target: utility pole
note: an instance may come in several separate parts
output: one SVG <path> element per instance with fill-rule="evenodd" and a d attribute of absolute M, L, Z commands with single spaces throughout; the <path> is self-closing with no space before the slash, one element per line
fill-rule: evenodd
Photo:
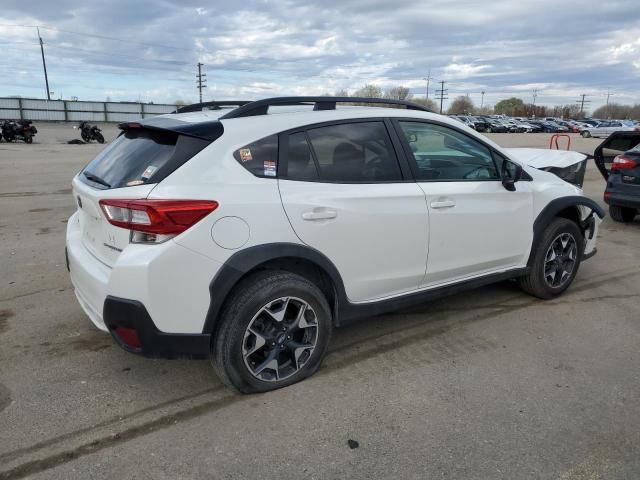
<path fill-rule="evenodd" d="M 426 100 L 428 100 L 429 96 L 429 89 L 431 77 L 430 74 L 430 70 L 429 68 L 428 76 L 422 79 L 426 80 Z"/>
<path fill-rule="evenodd" d="M 442 114 L 443 108 L 443 100 L 448 98 L 446 95 L 449 89 L 445 89 L 445 81 L 443 80 L 439 82 L 441 85 L 441 89 L 437 90 L 436 99 L 440 99 L 440 114 Z"/>
<path fill-rule="evenodd" d="M 204 74 L 202 73 L 201 68 L 204 64 L 198 62 L 197 67 L 198 67 L 197 82 L 197 86 L 199 90 L 199 95 L 200 103 L 202 103 L 202 89 L 206 87 L 206 73 Z"/>
<path fill-rule="evenodd" d="M 584 113 L 584 104 L 592 102 L 589 100 L 585 100 L 585 97 L 589 95 L 587 94 L 582 94 L 580 95 L 581 99 L 580 99 L 575 102 L 580 104 L 580 113 Z"/>
<path fill-rule="evenodd" d="M 36 26 L 39 39 L 39 41 L 41 49 L 42 60 L 44 72 L 46 88 L 47 99 L 51 101 L 48 79 L 44 52 L 43 45 L 43 41 L 41 37 L 39 31 L 39 27 L 38 29 Z"/>
<path fill-rule="evenodd" d="M 607 90 L 606 105 L 606 114 L 608 119 L 610 118 L 609 109 L 609 100 L 611 95 L 610 89 Z"/>
<path fill-rule="evenodd" d="M 536 111 L 535 107 L 536 103 L 536 99 L 538 95 L 538 89 L 535 89 L 534 88 L 532 98 L 533 96 L 533 104 L 532 102 L 533 108 L 532 117 L 535 118 L 536 116 Z"/>
<path fill-rule="evenodd" d="M 484 102 L 484 98 L 486 91 L 482 90 L 484 91 L 481 91 L 481 109 L 483 108 Z"/>

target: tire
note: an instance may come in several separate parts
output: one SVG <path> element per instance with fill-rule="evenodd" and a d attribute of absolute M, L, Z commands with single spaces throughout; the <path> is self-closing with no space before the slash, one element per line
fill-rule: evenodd
<path fill-rule="evenodd" d="M 637 209 L 615 205 L 610 205 L 609 210 L 610 215 L 613 220 L 617 222 L 626 223 L 632 222 L 638 212 Z"/>
<path fill-rule="evenodd" d="M 212 342 L 212 358 L 215 371 L 226 385 L 242 393 L 264 392 L 284 387 L 305 379 L 317 371 L 325 355 L 332 333 L 332 320 L 331 311 L 326 299 L 318 287 L 306 278 L 284 271 L 262 271 L 243 280 L 233 291 L 223 309 L 220 320 L 221 324 Z M 284 325 L 302 324 L 302 319 L 306 325 L 300 328 L 284 331 Z M 295 348 L 300 346 L 313 344 L 313 348 Z M 278 321 L 277 314 L 286 315 Z M 299 315 L 302 311 L 306 312 L 304 318 Z"/>
<path fill-rule="evenodd" d="M 33 141 L 33 137 L 31 135 L 28 135 L 24 136 L 24 142 L 28 144 L 31 144 Z"/>
<path fill-rule="evenodd" d="M 102 134 L 98 132 L 97 131 L 94 135 L 94 136 L 98 142 L 98 143 L 103 144 L 105 140 Z"/>
<path fill-rule="evenodd" d="M 584 242 L 582 233 L 576 223 L 564 218 L 555 218 L 544 231 L 539 242 L 534 248 L 529 272 L 518 280 L 520 286 L 527 294 L 543 299 L 551 299 L 561 294 L 569 287 L 578 271 L 584 250 Z M 564 239 L 568 240 L 566 250 L 563 244 Z M 572 238 L 574 249 L 569 249 Z"/>
<path fill-rule="evenodd" d="M 581 132 L 581 136 L 584 138 L 591 138 L 591 136 L 590 132 L 585 130 L 586 131 Z"/>
<path fill-rule="evenodd" d="M 85 131 L 81 132 L 81 136 L 82 140 L 86 142 L 86 143 L 90 143 L 91 139 L 89 135 L 84 133 L 84 132 Z"/>

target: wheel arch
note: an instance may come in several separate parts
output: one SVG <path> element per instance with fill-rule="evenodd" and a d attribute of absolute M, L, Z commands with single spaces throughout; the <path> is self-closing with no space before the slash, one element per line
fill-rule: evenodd
<path fill-rule="evenodd" d="M 605 212 L 601 206 L 591 199 L 583 196 L 568 196 L 554 199 L 545 206 L 535 219 L 533 226 L 533 241 L 531 250 L 527 265 L 530 267 L 534 256 L 534 247 L 538 242 L 547 226 L 556 218 L 566 218 L 576 223 L 583 234 L 593 221 L 592 217 L 593 213 L 601 219 L 605 217 Z M 590 208 L 592 212 L 585 220 L 582 221 L 579 206 Z"/>
<path fill-rule="evenodd" d="M 288 271 L 302 276 L 315 283 L 325 295 L 332 310 L 333 321 L 336 326 L 340 323 L 338 314 L 341 305 L 347 302 L 343 281 L 336 267 L 325 255 L 310 247 L 303 245 L 288 243 L 273 243 L 251 247 L 240 251 L 231 256 L 223 265 L 211 282 L 209 287 L 210 295 L 210 304 L 205 321 L 203 332 L 214 336 L 220 323 L 219 318 L 229 294 L 246 278 L 256 272 L 270 269 L 282 271 Z"/>

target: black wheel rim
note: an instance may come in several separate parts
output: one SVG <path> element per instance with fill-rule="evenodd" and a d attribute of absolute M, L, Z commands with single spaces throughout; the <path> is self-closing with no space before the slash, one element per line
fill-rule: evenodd
<path fill-rule="evenodd" d="M 294 297 L 281 297 L 266 304 L 255 314 L 245 331 L 242 346 L 242 352 L 244 363 L 251 375 L 263 381 L 274 382 L 283 380 L 293 375 L 303 367 L 309 360 L 316 346 L 318 335 L 318 325 L 316 313 L 307 301 Z"/>
<path fill-rule="evenodd" d="M 545 255 L 544 278 L 547 285 L 552 288 L 558 288 L 564 286 L 569 280 L 575 268 L 578 252 L 578 247 L 575 238 L 569 233 L 562 233 L 555 238 L 551 243 Z"/>

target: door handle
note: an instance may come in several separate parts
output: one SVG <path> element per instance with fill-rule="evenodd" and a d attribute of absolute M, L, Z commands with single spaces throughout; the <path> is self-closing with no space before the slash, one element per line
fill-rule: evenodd
<path fill-rule="evenodd" d="M 302 213 L 302 218 L 308 221 L 333 219 L 337 217 L 337 211 L 332 209 L 324 208 L 315 208 L 312 210 L 306 211 Z"/>
<path fill-rule="evenodd" d="M 435 201 L 431 201 L 430 206 L 435 209 L 444 208 L 448 208 L 453 207 L 457 204 L 454 200 L 450 199 L 439 199 Z"/>

